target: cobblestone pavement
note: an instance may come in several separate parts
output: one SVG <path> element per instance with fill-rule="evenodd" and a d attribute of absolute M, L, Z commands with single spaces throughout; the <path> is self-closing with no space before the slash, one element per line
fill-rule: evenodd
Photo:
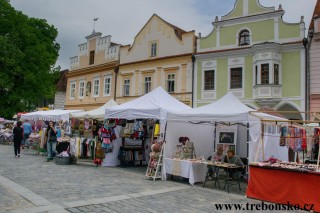
<path fill-rule="evenodd" d="M 0 212 L 13 212 L 17 213 L 34 212 L 115 212 L 123 213 L 130 212 L 239 212 L 246 212 L 248 211 L 224 210 L 217 211 L 215 204 L 259 204 L 262 202 L 244 197 L 245 185 L 242 185 L 242 192 L 234 185 L 229 194 L 225 190 L 216 188 L 211 180 L 204 189 L 201 184 L 197 184 L 193 187 L 186 181 L 179 179 L 164 181 L 152 181 L 144 178 L 145 167 L 127 168 L 96 167 L 90 163 L 83 163 L 79 162 L 74 165 L 57 165 L 53 162 L 44 162 L 47 157 L 33 154 L 22 154 L 20 158 L 14 158 L 13 151 L 13 147 L 9 145 L 0 145 Z"/>

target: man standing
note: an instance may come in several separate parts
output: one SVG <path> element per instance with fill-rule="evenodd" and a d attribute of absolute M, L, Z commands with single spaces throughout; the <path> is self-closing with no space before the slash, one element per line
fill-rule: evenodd
<path fill-rule="evenodd" d="M 22 148 L 24 148 L 24 146 L 27 142 L 27 138 L 28 140 L 30 133 L 31 135 L 32 129 L 32 125 L 28 122 L 30 121 L 26 120 L 23 125 L 24 135 L 24 139 L 22 143 Z"/>

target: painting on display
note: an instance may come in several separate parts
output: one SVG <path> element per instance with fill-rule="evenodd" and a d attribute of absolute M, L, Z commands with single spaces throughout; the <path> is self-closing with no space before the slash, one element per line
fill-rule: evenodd
<path fill-rule="evenodd" d="M 219 143 L 222 144 L 234 144 L 235 140 L 235 133 L 233 132 L 220 132 L 219 135 Z"/>

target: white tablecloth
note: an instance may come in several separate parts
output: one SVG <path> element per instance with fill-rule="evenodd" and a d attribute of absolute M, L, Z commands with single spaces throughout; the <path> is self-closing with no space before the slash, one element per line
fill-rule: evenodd
<path fill-rule="evenodd" d="M 179 160 L 175 159 L 165 158 L 164 161 L 165 172 L 169 174 L 171 174 L 178 175 L 173 173 L 177 173 L 177 168 L 175 168 L 174 164 L 180 163 L 180 169 L 180 176 L 182 177 L 189 178 L 189 183 L 192 185 L 197 182 L 203 182 L 205 179 L 206 174 L 207 170 L 207 166 L 204 164 L 199 163 L 186 160 Z"/>

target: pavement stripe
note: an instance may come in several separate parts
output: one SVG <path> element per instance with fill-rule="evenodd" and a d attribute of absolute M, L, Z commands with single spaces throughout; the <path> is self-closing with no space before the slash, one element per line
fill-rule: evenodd
<path fill-rule="evenodd" d="M 60 204 L 67 208 L 73 208 L 82 206 L 93 205 L 101 204 L 111 202 L 124 200 L 141 197 L 146 196 L 154 195 L 159 194 L 176 191 L 190 188 L 191 186 L 175 186 L 177 187 L 172 187 L 163 189 L 155 190 L 150 190 L 138 193 L 134 193 L 126 195 L 114 196 L 107 197 L 101 198 L 92 199 L 88 200 L 77 201 L 71 202 L 67 202 Z"/>
<path fill-rule="evenodd" d="M 83 206 L 101 204 L 111 202 L 118 201 L 135 198 L 144 196 L 148 196 L 181 190 L 189 188 L 193 186 L 179 186 L 162 189 L 156 190 L 150 190 L 138 193 L 134 193 L 126 195 L 114 196 L 93 199 L 87 200 L 80 200 L 72 202 L 67 202 L 60 204 L 54 204 L 37 194 L 26 188 L 0 175 L 0 184 L 4 185 L 21 196 L 35 205 L 36 207 L 27 208 L 10 211 L 12 213 L 21 213 L 52 212 L 69 212 L 64 209 L 67 208 L 73 208 Z"/>
<path fill-rule="evenodd" d="M 51 205 L 52 203 L 44 198 L 35 193 L 28 189 L 12 181 L 11 180 L 0 175 L 0 183 L 24 198 L 33 204 L 37 206 L 42 206 Z"/>

